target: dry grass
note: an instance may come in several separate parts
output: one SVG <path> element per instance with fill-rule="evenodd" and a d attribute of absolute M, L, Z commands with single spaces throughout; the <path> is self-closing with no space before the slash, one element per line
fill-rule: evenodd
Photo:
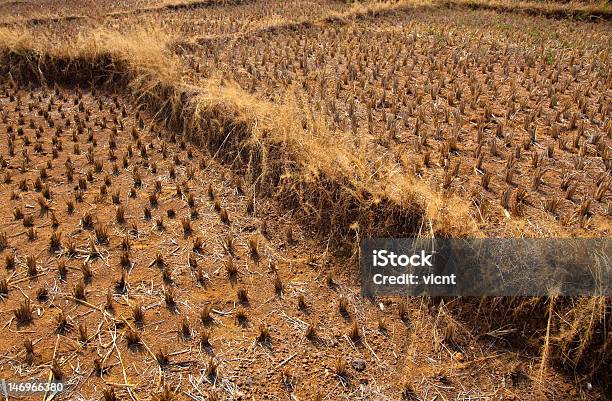
<path fill-rule="evenodd" d="M 374 163 L 352 146 L 354 142 L 350 134 L 333 132 L 316 116 L 307 115 L 308 124 L 303 124 L 304 113 L 295 97 L 290 94 L 280 103 L 267 102 L 215 74 L 205 79 L 186 81 L 182 72 L 185 67 L 168 48 L 177 39 L 158 30 L 136 30 L 126 35 L 98 29 L 85 31 L 70 40 L 59 42 L 50 37 L 35 36 L 26 30 L 0 28 L 0 73 L 20 82 L 101 85 L 129 91 L 134 100 L 193 143 L 205 146 L 243 175 L 259 196 L 272 196 L 333 242 L 356 244 L 362 237 L 419 235 L 442 236 L 483 236 L 470 213 L 470 203 L 455 195 L 439 193 L 424 182 L 407 175 L 385 158 Z M 569 300 L 559 312 L 563 317 L 558 331 L 551 334 L 551 343 L 559 346 L 555 357 L 573 365 L 589 360 L 605 362 L 610 354 L 611 338 L 596 338 L 602 326 L 609 327 L 609 299 Z M 350 17 L 378 12 L 392 6 L 356 6 Z M 347 361 L 339 357 L 332 370 L 342 379 L 348 375 Z M 512 203 L 510 190 L 502 202 L 506 208 L 520 214 L 520 201 Z M 144 322 L 144 308 L 139 304 L 132 309 L 133 320 L 141 326 Z M 138 344 L 142 340 L 137 332 L 128 327 L 124 337 L 129 344 Z M 217 377 L 218 363 L 212 358 L 207 368 L 207 377 Z M 268 327 L 262 324 L 257 338 L 263 343 L 271 338 Z M 228 275 L 235 276 L 239 270 L 231 258 L 224 264 Z M 356 343 L 362 335 L 354 322 L 347 335 Z M 73 286 L 75 298 L 85 300 L 84 284 Z M 348 302 L 342 297 L 337 305 L 340 313 L 348 317 Z M 204 307 L 201 317 L 203 323 L 211 323 L 211 308 Z M 14 313 L 19 321 L 28 321 L 24 306 Z M 108 240 L 103 228 L 95 227 L 100 244 Z M 240 289 L 236 296 L 243 304 L 248 302 L 246 290 Z M 226 209 L 218 208 L 223 223 L 231 224 Z M 256 242 L 249 244 L 252 256 L 259 255 L 260 250 Z M 32 226 L 34 216 L 21 216 L 24 226 Z M 242 309 L 236 312 L 236 319 L 247 322 L 246 312 Z M 36 275 L 36 264 L 27 259 L 28 272 Z M 580 217 L 587 214 L 589 208 L 585 204 L 576 210 Z M 185 234 L 191 233 L 190 221 L 186 219 L 182 223 Z M 533 184 L 536 189 L 542 184 L 542 175 L 536 175 Z M 284 289 L 279 277 L 274 286 L 279 295 Z M 91 219 L 86 218 L 82 228 L 94 228 Z M 307 308 L 303 298 L 298 298 L 299 309 Z M 120 264 L 127 266 L 130 262 L 128 253 Z M 332 20 L 343 20 L 349 15 L 328 17 Z M 202 334 L 203 345 L 208 345 L 208 334 Z M 400 305 L 400 318 L 406 318 L 405 309 Z M 64 327 L 69 324 L 65 317 L 57 325 Z M 483 177 L 483 187 L 488 187 L 490 178 Z M 553 214 L 557 208 L 552 204 L 547 209 Z M 117 215 L 117 221 L 123 221 L 122 213 Z M 59 246 L 59 237 L 51 244 Z M 209 198 L 216 197 L 211 188 Z M 163 259 L 156 262 L 163 268 Z M 60 275 L 67 273 L 60 268 Z M 169 275 L 169 268 L 162 272 Z"/>
<path fill-rule="evenodd" d="M 533 15 L 540 15 L 552 18 L 599 19 L 611 20 L 612 16 L 612 10 L 608 1 L 603 0 L 589 1 L 569 1 L 565 2 L 553 1 L 519 1 L 497 0 L 441 0 L 440 3 L 449 7 L 466 7 L 472 9 L 481 9 L 492 10 L 500 12 L 523 13 Z"/>
<path fill-rule="evenodd" d="M 299 109 L 293 98 L 281 105 L 265 102 L 230 83 L 221 84 L 221 78 L 214 77 L 194 85 L 181 84 L 181 63 L 164 47 L 172 38 L 158 31 L 135 31 L 125 36 L 105 31 L 95 30 L 82 34 L 71 42 L 55 45 L 42 38 L 32 47 L 28 31 L 17 32 L 1 29 L 0 34 L 0 47 L 5 66 L 15 78 L 27 81 L 72 83 L 89 82 L 93 76 L 100 77 L 98 83 L 124 83 L 136 98 L 175 128 L 188 133 L 186 137 L 196 143 L 206 144 L 217 151 L 223 143 L 223 160 L 240 151 L 233 165 L 250 178 L 260 194 L 271 195 L 277 187 L 278 198 L 293 208 L 297 208 L 325 234 L 353 240 L 355 230 L 361 235 L 392 235 L 410 231 L 423 219 L 430 221 L 432 230 L 443 235 L 476 235 L 477 230 L 468 213 L 468 207 L 458 197 L 443 198 L 423 184 L 407 177 L 390 164 L 370 166 L 364 157 L 354 153 L 348 144 L 350 140 L 340 140 L 319 122 L 306 129 L 302 127 Z M 114 65 L 113 69 L 104 68 L 109 61 Z M 40 70 L 30 60 L 39 60 Z M 226 138 L 228 132 L 234 132 L 233 138 Z M 391 217 L 381 221 L 383 213 Z M 321 205 L 312 211 L 311 204 Z"/>

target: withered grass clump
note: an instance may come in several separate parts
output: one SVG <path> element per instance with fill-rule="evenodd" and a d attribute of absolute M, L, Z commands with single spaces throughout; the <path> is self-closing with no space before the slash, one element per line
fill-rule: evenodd
<path fill-rule="evenodd" d="M 185 217 L 181 219 L 181 223 L 184 235 L 186 236 L 190 236 L 192 234 L 193 230 L 190 219 L 186 217 Z"/>
<path fill-rule="evenodd" d="M 33 314 L 29 299 L 25 299 L 14 311 L 14 316 L 18 324 L 24 325 L 30 323 L 33 319 Z"/>
<path fill-rule="evenodd" d="M 287 244 L 292 245 L 296 242 L 294 237 L 292 228 L 291 226 L 287 226 L 287 227 L 285 230 L 285 236 Z"/>
<path fill-rule="evenodd" d="M 203 241 L 201 237 L 196 237 L 193 241 L 192 246 L 192 250 L 193 252 L 201 254 L 203 251 Z"/>
<path fill-rule="evenodd" d="M 115 285 L 115 289 L 116 293 L 120 294 L 124 294 L 127 292 L 128 284 L 128 276 L 127 271 L 123 270 L 119 279 L 119 280 L 116 281 Z"/>
<path fill-rule="evenodd" d="M 29 241 L 33 241 L 38 238 L 38 236 L 37 232 L 34 227 L 30 227 L 27 232 L 27 236 L 29 240 Z"/>
<path fill-rule="evenodd" d="M 176 400 L 176 395 L 172 390 L 168 384 L 164 384 L 163 390 L 154 396 L 154 400 L 159 401 L 172 401 Z"/>
<path fill-rule="evenodd" d="M 361 332 L 357 323 L 358 322 L 353 322 L 348 332 L 348 337 L 355 343 L 356 343 L 360 342 L 361 338 Z"/>
<path fill-rule="evenodd" d="M 226 209 L 224 208 L 222 208 L 219 213 L 219 216 L 222 223 L 226 225 L 229 225 L 230 223 L 229 215 Z"/>
<path fill-rule="evenodd" d="M 200 317 L 202 324 L 206 325 L 210 325 L 214 320 L 211 314 L 212 312 L 212 305 L 204 305 L 201 310 L 200 313 Z"/>
<path fill-rule="evenodd" d="M 227 257 L 224 262 L 224 266 L 227 274 L 230 279 L 231 279 L 235 278 L 238 273 L 238 267 L 234 262 L 233 258 L 231 257 Z"/>
<path fill-rule="evenodd" d="M 165 231 L 166 227 L 165 227 L 163 218 L 161 217 L 155 219 L 155 226 L 157 230 L 161 231 Z"/>
<path fill-rule="evenodd" d="M 130 254 L 128 250 L 123 250 L 120 255 L 120 266 L 125 269 L 130 269 L 132 265 L 132 263 L 130 259 Z M 129 248 L 129 242 L 127 242 L 125 247 L 122 248 L 126 249 L 124 248 Z M 126 240 L 124 237 L 124 241 Z"/>
<path fill-rule="evenodd" d="M 289 368 L 284 368 L 281 372 L 281 382 L 284 387 L 290 391 L 292 391 L 296 385 L 297 383 L 297 378 L 294 372 L 288 369 Z"/>
<path fill-rule="evenodd" d="M 79 342 L 83 343 L 81 344 L 86 344 L 89 340 L 87 326 L 82 323 L 79 323 L 77 337 Z"/>
<path fill-rule="evenodd" d="M 2 278 L 1 280 L 0 278 L 0 299 L 2 299 L 6 297 L 8 295 L 9 289 L 8 280 L 7 282 L 6 278 Z"/>
<path fill-rule="evenodd" d="M 132 316 L 135 323 L 140 326 L 144 325 L 145 315 L 145 310 L 142 304 L 140 303 L 139 303 L 133 306 L 132 307 Z"/>
<path fill-rule="evenodd" d="M 61 366 L 57 359 L 53 359 L 51 369 L 52 376 L 54 380 L 61 380 L 64 378 L 64 374 L 61 368 Z"/>
<path fill-rule="evenodd" d="M 123 206 L 121 205 L 120 205 L 116 207 L 115 212 L 115 219 L 117 223 L 121 224 L 125 223 L 125 210 Z"/>
<path fill-rule="evenodd" d="M 130 238 L 129 235 L 125 235 L 122 239 L 121 244 L 121 250 L 124 252 L 129 252 L 131 248 Z"/>
<path fill-rule="evenodd" d="M 249 302 L 248 291 L 247 289 L 242 287 L 243 288 L 239 288 L 236 293 L 238 302 L 244 305 L 248 304 Z"/>
<path fill-rule="evenodd" d="M 170 357 L 168 352 L 167 347 L 164 346 L 160 348 L 155 352 L 155 356 L 156 360 L 160 366 L 165 367 L 169 365 L 170 361 Z"/>
<path fill-rule="evenodd" d="M 186 340 L 187 340 L 191 339 L 192 335 L 192 333 L 191 326 L 187 317 L 183 317 L 180 324 L 179 328 L 179 332 L 182 338 Z"/>
<path fill-rule="evenodd" d="M 174 288 L 170 286 L 164 288 L 164 301 L 166 305 L 168 308 L 172 309 L 176 308 L 176 294 Z"/>
<path fill-rule="evenodd" d="M 113 294 L 112 293 L 109 289 L 106 294 L 106 297 L 104 305 L 104 310 L 109 312 L 111 313 L 115 312 L 114 311 Z"/>
<path fill-rule="evenodd" d="M 85 212 L 81 218 L 81 224 L 82 228 L 88 230 L 93 228 L 94 222 L 93 216 L 92 216 L 90 212 Z"/>
<path fill-rule="evenodd" d="M 317 339 L 317 334 L 316 327 L 312 324 L 308 324 L 305 333 L 305 338 L 309 339 L 309 340 L 313 341 Z"/>
<path fill-rule="evenodd" d="M 16 207 L 15 207 L 13 211 L 13 215 L 15 220 L 20 220 L 24 218 L 24 215 L 21 208 L 18 206 Z M 0 236 L 0 245 L 1 249 L 7 248 L 8 244 L 6 234 L 6 233 L 3 232 Z"/>
<path fill-rule="evenodd" d="M 117 401 L 118 399 L 116 395 L 115 391 L 113 387 L 108 387 L 103 389 L 103 400 L 106 401 Z"/>
<path fill-rule="evenodd" d="M 405 301 L 402 301 L 398 303 L 398 316 L 401 321 L 405 322 L 409 320 L 408 306 L 407 305 Z"/>
<path fill-rule="evenodd" d="M 108 226 L 100 223 L 95 225 L 94 231 L 97 243 L 100 244 L 108 244 L 109 240 L 109 237 Z"/>
<path fill-rule="evenodd" d="M 63 309 L 61 309 L 59 314 L 56 318 L 56 322 L 55 326 L 56 328 L 56 332 L 60 334 L 64 334 L 71 330 L 72 326 L 72 324 L 69 318 L 66 314 Z"/>
<path fill-rule="evenodd" d="M 166 262 L 161 252 L 157 252 L 155 258 L 153 262 L 153 264 L 159 268 L 163 268 L 166 266 Z"/>
<path fill-rule="evenodd" d="M 81 281 L 74 285 L 73 290 L 73 295 L 77 300 L 86 301 L 86 297 L 85 282 Z"/>
<path fill-rule="evenodd" d="M 75 257 L 77 253 L 77 251 L 76 244 L 72 238 L 68 238 L 68 239 L 65 244 L 65 252 L 67 256 L 71 257 Z"/>
<path fill-rule="evenodd" d="M 174 282 L 173 274 L 173 270 L 169 265 L 168 267 L 167 265 L 163 267 L 162 272 L 162 276 L 163 282 L 171 286 Z"/>
<path fill-rule="evenodd" d="M 307 310 L 308 306 L 306 302 L 305 297 L 303 294 L 299 294 L 301 295 L 298 295 L 297 302 L 298 309 L 303 311 L 306 310 Z"/>
<path fill-rule="evenodd" d="M 75 206 L 73 201 L 71 200 L 67 200 L 66 203 L 66 211 L 68 215 L 72 215 L 73 214 L 75 210 Z"/>
<path fill-rule="evenodd" d="M 14 253 L 7 253 L 5 256 L 5 266 L 6 270 L 14 270 L 16 265 Z"/>
<path fill-rule="evenodd" d="M 343 297 L 341 297 L 338 301 L 337 305 L 339 313 L 344 317 L 347 318 L 351 315 L 350 314 L 348 308 L 349 307 L 349 303 L 347 299 Z"/>
<path fill-rule="evenodd" d="M 47 301 L 49 297 L 49 293 L 47 288 L 45 287 L 41 287 L 36 290 L 36 298 L 39 302 L 43 302 Z M 0 285 L 0 295 L 2 294 L 1 283 Z"/>
<path fill-rule="evenodd" d="M 212 347 L 211 340 L 211 336 L 212 334 L 210 330 L 206 329 L 204 329 L 200 334 L 200 346 L 204 348 L 210 348 Z"/>
<path fill-rule="evenodd" d="M 208 360 L 207 365 L 205 371 L 205 375 L 209 378 L 213 379 L 219 376 L 219 363 L 212 357 L 211 356 Z"/>
<path fill-rule="evenodd" d="M 277 274 L 275 274 L 273 282 L 274 288 L 276 295 L 281 296 L 283 292 L 284 286 L 284 285 L 279 275 Z"/>
<path fill-rule="evenodd" d="M 378 329 L 381 333 L 386 333 L 387 331 L 387 324 L 385 319 L 383 318 L 385 317 L 379 317 L 377 321 L 377 325 Z"/>
<path fill-rule="evenodd" d="M 246 326 L 248 322 L 248 316 L 246 310 L 243 308 L 239 308 L 236 312 L 236 322 L 241 326 Z"/>
<path fill-rule="evenodd" d="M 326 283 L 327 287 L 332 288 L 332 289 L 336 287 L 336 284 L 334 280 L 334 276 L 332 272 L 328 272 L 326 276 Z"/>
<path fill-rule="evenodd" d="M 271 341 L 271 336 L 269 327 L 264 323 L 263 323 L 259 325 L 258 330 L 257 341 L 260 343 L 269 344 Z"/>
<path fill-rule="evenodd" d="M 230 255 L 235 255 L 236 248 L 235 247 L 235 242 L 234 237 L 230 234 L 224 237 L 223 246 L 226 252 Z"/>
<path fill-rule="evenodd" d="M 27 272 L 30 277 L 35 277 L 38 273 L 37 261 L 36 256 L 32 255 L 27 255 L 26 260 Z"/>
<path fill-rule="evenodd" d="M 254 235 L 249 238 L 248 243 L 249 251 L 250 255 L 253 260 L 259 260 L 260 255 L 259 250 L 259 237 L 256 235 Z"/>
<path fill-rule="evenodd" d="M 140 345 L 141 343 L 141 338 L 139 333 L 131 328 L 132 327 L 128 327 L 124 335 L 124 337 L 127 343 L 128 347 L 135 347 Z"/>
<path fill-rule="evenodd" d="M 149 194 L 149 203 L 152 208 L 156 208 L 159 206 L 158 195 L 157 197 L 157 192 L 152 192 L 154 193 Z"/>
<path fill-rule="evenodd" d="M 24 348 L 26 354 L 24 359 L 27 364 L 30 365 L 33 363 L 34 357 L 34 345 L 30 338 L 24 340 L 23 344 Z"/>
<path fill-rule="evenodd" d="M 341 356 L 335 359 L 333 366 L 333 370 L 336 375 L 341 379 L 346 379 L 348 376 L 348 365 L 345 359 Z"/>
<path fill-rule="evenodd" d="M 81 262 L 81 273 L 83 276 L 83 280 L 85 283 L 89 283 L 93 277 L 93 271 L 91 268 L 91 263 L 87 262 L 83 262 L 82 264 Z"/>
<path fill-rule="evenodd" d="M 401 390 L 401 395 L 402 399 L 407 400 L 415 400 L 419 399 L 417 395 L 413 389 L 411 384 L 409 383 L 403 383 L 401 387 L 402 391 Z"/>
<path fill-rule="evenodd" d="M 28 227 L 30 228 L 33 226 L 34 222 L 34 218 L 32 214 L 28 214 L 23 217 L 22 223 L 24 227 Z"/>

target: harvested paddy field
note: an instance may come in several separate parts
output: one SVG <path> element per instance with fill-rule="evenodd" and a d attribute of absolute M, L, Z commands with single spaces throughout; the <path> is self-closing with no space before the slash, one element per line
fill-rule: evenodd
<path fill-rule="evenodd" d="M 348 3 L 330 0 L 166 2 L 133 0 L 86 7 L 80 2 L 0 1 L 0 299 L 0 380 L 61 380 L 68 386 L 63 392 L 20 396 L 15 399 L 74 400 L 222 400 L 281 399 L 304 400 L 604 400 L 610 389 L 611 303 L 609 298 L 362 298 L 359 285 L 359 242 L 368 237 L 609 237 L 612 212 L 612 82 L 610 5 L 600 3 L 448 2 L 415 1 Z"/>

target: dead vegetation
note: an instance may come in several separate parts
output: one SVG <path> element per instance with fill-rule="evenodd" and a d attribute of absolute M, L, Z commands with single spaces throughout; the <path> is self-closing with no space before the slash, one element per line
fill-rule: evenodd
<path fill-rule="evenodd" d="M 0 296 L 7 301 L 8 330 L 48 330 L 43 365 L 55 377 L 73 377 L 85 392 L 90 391 L 71 358 L 78 358 L 86 370 L 118 386 L 103 389 L 104 400 L 146 392 L 171 400 L 178 391 L 201 398 L 185 374 L 207 393 L 234 397 L 240 387 L 257 394 L 268 382 L 258 364 L 269 359 L 280 391 L 293 393 L 321 386 L 357 398 L 357 382 L 369 375 L 372 385 L 363 390 L 371 397 L 415 397 L 435 384 L 456 385 L 458 379 L 445 369 L 459 361 L 488 390 L 494 387 L 480 370 L 500 372 L 510 382 L 523 375 L 535 378 L 532 361 L 509 355 L 505 347 L 526 315 L 539 317 L 529 330 L 544 365 L 562 363 L 590 377 L 609 361 L 609 299 L 563 300 L 485 300 L 473 308 L 477 340 L 452 315 L 468 320 L 462 301 L 418 306 L 407 300 L 393 305 L 383 299 L 378 307 L 354 298 L 345 273 L 332 274 L 331 265 L 350 263 L 334 254 L 311 258 L 310 248 L 322 249 L 314 240 L 324 238 L 341 254 L 355 255 L 356 243 L 365 236 L 406 235 L 452 236 L 581 234 L 604 235 L 609 229 L 610 146 L 608 46 L 586 44 L 603 36 L 596 27 L 572 51 L 515 33 L 505 43 L 489 24 L 482 30 L 465 22 L 475 14 L 446 9 L 444 16 L 457 14 L 466 34 L 460 39 L 423 27 L 436 17 L 424 13 L 424 23 L 394 27 L 397 17 L 419 12 L 403 3 L 359 6 L 322 17 L 323 25 L 302 22 L 294 29 L 273 21 L 235 35 L 227 52 L 201 41 L 194 49 L 177 51 L 174 38 L 148 29 L 124 34 L 97 28 L 56 41 L 35 31 L 0 29 L 1 107 L 3 201 L 7 205 L 0 243 L 8 276 L 0 281 Z M 557 395 L 573 390 L 586 398 L 595 397 L 547 366 L 538 379 L 560 385 Z M 416 382 L 390 387 L 385 369 L 398 355 L 414 355 L 415 361 L 401 360 L 402 373 Z M 482 349 L 481 337 L 494 340 L 503 357 Z M 525 396 L 537 386 L 530 381 L 507 390 Z M 218 161 L 225 163 L 241 180 L 228 180 Z M 57 334 L 76 341 L 79 346 L 53 343 Z M 24 347 L 21 332 L 17 343 L 8 342 L 11 355 Z M 259 384 L 242 380 L 245 369 L 252 369 Z M 519 367 L 507 372 L 503 358 L 512 359 Z M 26 359 L 37 364 L 32 347 L 25 347 Z M 293 212 L 287 224 L 276 206 Z M 560 25 L 560 35 L 567 40 L 566 25 Z M 137 376 L 152 379 L 135 386 Z M 534 45 L 524 51 L 516 43 Z M 32 296 L 20 299 L 19 289 Z M 479 23 L 489 17 L 476 13 Z M 541 20 L 528 20 L 531 29 Z"/>

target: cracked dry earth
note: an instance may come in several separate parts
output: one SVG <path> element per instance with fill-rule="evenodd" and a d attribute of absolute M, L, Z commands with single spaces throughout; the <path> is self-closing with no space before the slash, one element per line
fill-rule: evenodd
<path fill-rule="evenodd" d="M 575 392 L 567 379 L 553 371 L 544 371 L 544 385 L 538 385 L 539 360 L 537 353 L 527 354 L 505 349 L 491 338 L 472 335 L 469 328 L 451 317 L 443 307 L 433 308 L 422 299 L 361 300 L 354 261 L 327 253 L 325 244 L 303 229 L 271 201 L 255 199 L 247 185 L 207 154 L 152 123 L 150 117 L 113 94 L 62 88 L 16 88 L 5 83 L 0 88 L 1 227 L 0 318 L 0 378 L 15 381 L 61 379 L 68 385 L 63 393 L 46 395 L 46 400 L 155 400 L 274 399 L 317 400 L 456 399 L 466 394 L 531 400 L 539 396 L 570 399 Z M 43 400 L 43 394 L 18 398 Z"/>

